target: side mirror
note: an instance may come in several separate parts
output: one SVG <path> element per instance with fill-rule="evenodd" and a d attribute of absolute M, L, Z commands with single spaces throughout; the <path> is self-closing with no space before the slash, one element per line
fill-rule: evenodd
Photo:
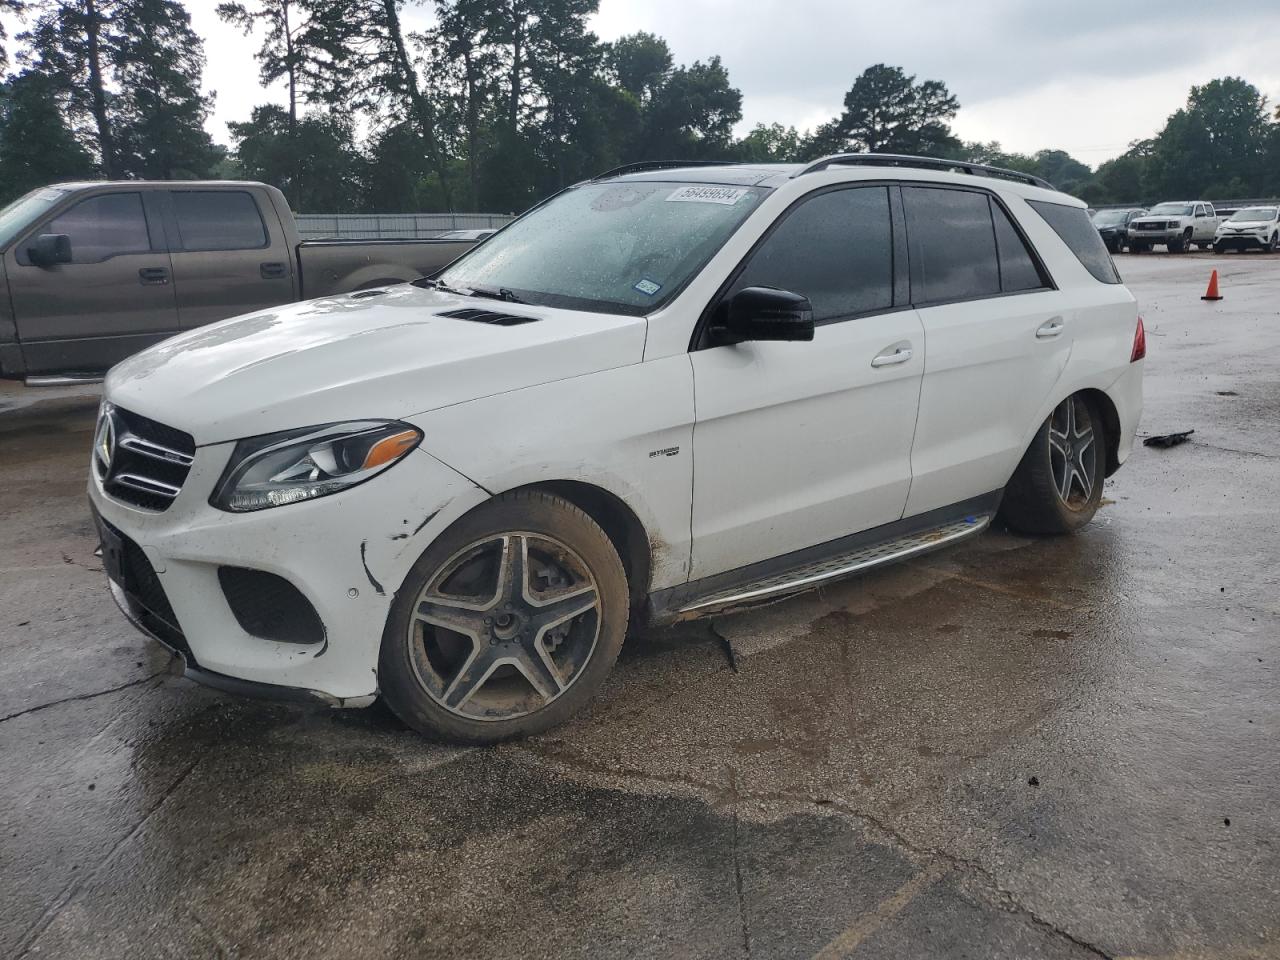
<path fill-rule="evenodd" d="M 39 267 L 47 267 L 62 263 L 70 263 L 72 259 L 71 245 L 69 236 L 64 234 L 45 234 L 37 237 L 27 248 L 27 253 L 31 263 Z"/>
<path fill-rule="evenodd" d="M 711 330 L 715 344 L 729 344 L 747 341 L 812 341 L 814 337 L 814 324 L 812 306 L 806 297 L 788 291 L 766 287 L 746 287 L 720 305 L 718 323 Z"/>

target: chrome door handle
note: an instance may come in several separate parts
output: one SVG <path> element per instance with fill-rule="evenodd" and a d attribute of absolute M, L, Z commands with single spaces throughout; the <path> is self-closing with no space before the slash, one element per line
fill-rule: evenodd
<path fill-rule="evenodd" d="M 1036 330 L 1036 337 L 1039 339 L 1049 339 L 1059 336 L 1064 330 L 1064 322 L 1061 317 L 1054 317 L 1043 324 Z"/>
<path fill-rule="evenodd" d="M 913 351 L 909 342 L 902 342 L 888 348 L 874 358 L 871 362 L 871 367 L 876 368 L 904 363 L 912 359 Z"/>

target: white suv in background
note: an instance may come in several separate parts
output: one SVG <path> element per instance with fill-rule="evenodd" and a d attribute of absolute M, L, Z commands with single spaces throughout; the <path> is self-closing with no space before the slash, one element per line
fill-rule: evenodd
<path fill-rule="evenodd" d="M 1219 255 L 1230 249 L 1243 250 L 1255 248 L 1268 252 L 1276 252 L 1280 247 L 1280 207 L 1269 205 L 1242 208 L 1220 223 L 1217 229 L 1213 250 Z"/>
<path fill-rule="evenodd" d="M 770 599 L 975 536 L 997 517 L 1025 533 L 1071 533 L 1093 518 L 1107 477 L 1128 457 L 1141 407 L 1143 325 L 1083 204 L 1024 174 L 915 158 L 839 154 L 804 166 L 636 164 L 568 188 L 500 231 L 432 279 L 271 309 L 189 332 L 123 362 L 108 375 L 88 486 L 113 595 L 134 623 L 179 653 L 191 677 L 224 689 L 359 707 L 380 695 L 414 729 L 456 740 L 482 743 L 543 729 L 570 716 L 602 685 L 631 623 L 668 622 Z"/>

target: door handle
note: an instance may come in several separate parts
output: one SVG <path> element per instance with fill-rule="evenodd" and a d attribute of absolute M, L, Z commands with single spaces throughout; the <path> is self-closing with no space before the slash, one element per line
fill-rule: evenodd
<path fill-rule="evenodd" d="M 162 267 L 146 267 L 138 269 L 140 283 L 146 285 L 163 285 L 169 283 L 169 269 Z"/>
<path fill-rule="evenodd" d="M 260 276 L 264 279 L 273 279 L 286 277 L 287 273 L 285 264 L 281 262 L 264 262 L 260 264 Z"/>
<path fill-rule="evenodd" d="M 910 360 L 914 354 L 910 343 L 904 341 L 887 348 L 871 361 L 871 367 L 876 368 L 904 363 Z"/>
<path fill-rule="evenodd" d="M 1043 324 L 1036 330 L 1036 337 L 1039 339 L 1050 339 L 1058 336 L 1064 331 L 1064 320 L 1060 317 L 1054 317 Z"/>

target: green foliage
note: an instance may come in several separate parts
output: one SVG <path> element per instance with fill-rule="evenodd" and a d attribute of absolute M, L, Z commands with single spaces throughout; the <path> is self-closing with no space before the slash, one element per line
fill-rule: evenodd
<path fill-rule="evenodd" d="M 354 143 L 352 128 L 348 122 L 332 114 L 319 114 L 300 118 L 292 128 L 287 110 L 275 105 L 255 106 L 250 121 L 229 124 L 240 172 L 244 178 L 264 181 L 280 188 L 296 212 L 354 213 L 362 208 L 361 187 L 364 162 Z M 403 155 L 394 159 L 403 167 Z M 419 148 L 416 158 L 423 156 Z"/>
<path fill-rule="evenodd" d="M 46 76 L 28 71 L 7 80 L 0 88 L 0 204 L 5 204 L 32 189 L 53 182 L 93 178 L 98 172 L 93 159 L 77 140 L 65 121 L 53 86 Z"/>
<path fill-rule="evenodd" d="M 863 71 L 844 98 L 844 112 L 825 132 L 833 149 L 935 156 L 947 156 L 959 144 L 950 132 L 949 122 L 956 114 L 960 104 L 942 82 L 931 80 L 920 82 L 899 68 L 877 63 Z"/>
<path fill-rule="evenodd" d="M 107 176 L 191 177 L 229 171 L 278 184 L 298 209 L 312 211 L 447 209 L 518 211 L 562 187 L 625 162 L 655 159 L 721 159 L 757 163 L 798 162 L 841 150 L 929 155 L 990 164 L 1035 174 L 1092 203 L 1137 203 L 1172 197 L 1280 193 L 1280 126 L 1258 89 L 1234 76 L 1196 86 L 1159 132 L 1094 170 L 1058 148 L 1023 154 L 1005 151 L 998 142 L 962 144 L 950 129 L 960 105 L 942 81 L 918 79 L 897 66 L 874 64 L 854 78 L 839 115 L 809 131 L 763 122 L 738 139 L 743 100 L 719 57 L 678 65 L 665 39 L 644 31 L 603 43 L 586 28 L 599 0 L 221 0 L 217 14 L 256 39 L 260 80 L 287 84 L 286 107 L 259 106 L 248 120 L 229 125 L 235 152 L 230 157 L 203 132 L 212 100 L 201 93 L 203 49 L 181 0 L 0 0 L 0 10 L 28 15 L 17 58 L 27 71 L 5 85 L 0 150 L 8 184 L 25 184 L 38 154 L 52 157 L 47 171 L 98 171 Z M 421 34 L 404 24 L 431 22 Z"/>

